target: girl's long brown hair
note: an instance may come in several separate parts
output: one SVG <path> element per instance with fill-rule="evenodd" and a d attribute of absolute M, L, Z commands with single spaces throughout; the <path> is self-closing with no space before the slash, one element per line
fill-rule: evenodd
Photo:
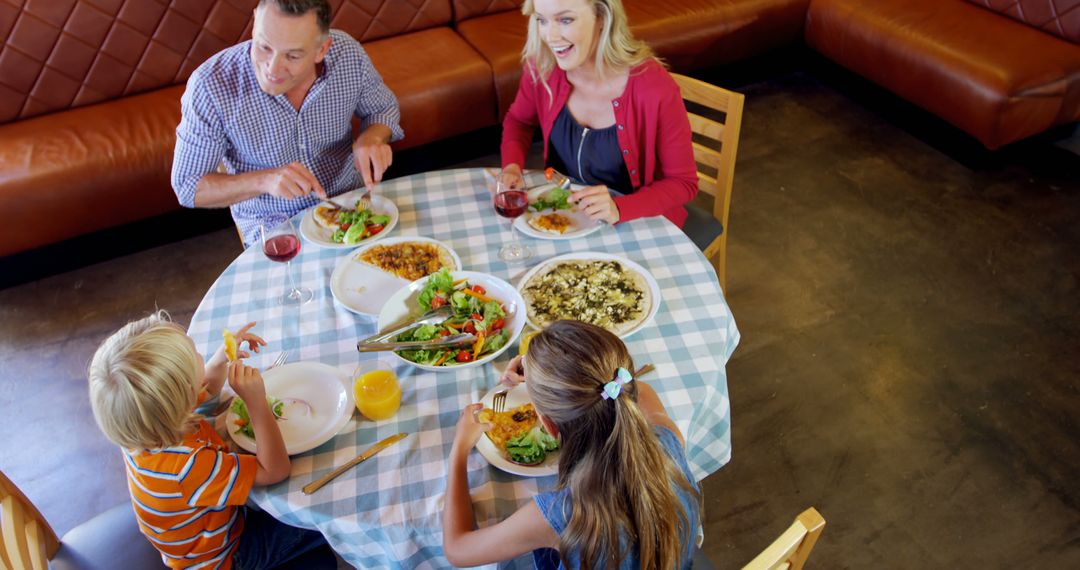
<path fill-rule="evenodd" d="M 638 547 L 641 568 L 668 569 L 677 567 L 684 548 L 679 536 L 690 536 L 689 518 L 672 486 L 673 481 L 696 496 L 696 490 L 664 450 L 637 404 L 637 380 L 624 385 L 620 398 L 603 400 L 601 393 L 604 385 L 613 379 L 619 367 L 634 371 L 632 359 L 620 338 L 602 328 L 576 321 L 556 321 L 530 341 L 526 366 L 528 393 L 538 412 L 556 425 L 562 439 L 557 488 L 570 490 L 572 513 L 566 529 L 560 536 L 559 552 L 564 565 L 569 567 L 569 552 L 579 552 L 581 569 L 617 567 L 629 553 L 620 550 L 620 530 L 625 532 L 628 548 Z"/>

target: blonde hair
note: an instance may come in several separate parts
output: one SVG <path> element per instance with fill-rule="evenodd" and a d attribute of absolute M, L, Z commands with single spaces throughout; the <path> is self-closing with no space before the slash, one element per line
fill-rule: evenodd
<path fill-rule="evenodd" d="M 192 412 L 197 404 L 200 358 L 189 338 L 181 327 L 171 322 L 169 315 L 162 310 L 145 318 L 129 323 L 105 340 L 95 353 L 88 370 L 90 399 L 97 424 L 106 437 L 119 446 L 132 451 L 161 448 L 181 444 L 184 435 L 197 426 L 200 416 Z"/>
<path fill-rule="evenodd" d="M 600 33 L 595 44 L 594 64 L 600 77 L 605 78 L 609 74 L 630 69 L 649 59 L 657 59 L 653 51 L 644 41 L 636 39 L 630 31 L 626 13 L 621 0 L 585 0 L 592 8 L 597 18 L 601 23 Z M 547 81 L 555 65 L 555 60 L 550 50 L 544 46 L 540 33 L 533 0 L 525 0 L 521 12 L 529 18 L 527 39 L 522 54 L 522 61 L 534 79 L 539 79 L 550 95 Z"/>
<path fill-rule="evenodd" d="M 695 489 L 663 448 L 637 404 L 637 380 L 624 385 L 622 395 L 612 400 L 601 398 L 603 386 L 612 380 L 620 367 L 633 371 L 633 360 L 619 337 L 601 328 L 577 321 L 556 321 L 530 341 L 526 374 L 528 393 L 538 412 L 555 424 L 563 441 L 559 460 L 558 489 L 569 488 L 573 514 L 559 540 L 559 551 L 564 565 L 569 567 L 569 552 L 579 552 L 581 569 L 618 567 L 628 553 L 620 551 L 620 531 L 627 533 L 629 549 L 637 546 L 642 568 L 668 569 L 677 567 L 683 552 L 681 537 L 692 536 L 689 516 L 672 486 L 672 481 L 701 500 Z"/>

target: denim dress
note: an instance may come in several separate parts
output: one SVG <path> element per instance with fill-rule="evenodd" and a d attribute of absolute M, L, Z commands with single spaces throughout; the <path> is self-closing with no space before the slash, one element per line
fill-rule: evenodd
<path fill-rule="evenodd" d="M 563 534 L 572 513 L 572 504 L 569 488 L 557 491 L 538 494 L 534 499 L 541 513 L 557 534 Z M 686 490 L 672 482 L 672 487 L 675 491 L 688 517 L 690 525 L 685 535 L 680 535 L 680 541 L 683 545 L 683 551 L 678 568 L 691 569 L 694 543 L 700 522 L 700 503 Z M 683 448 L 676 435 L 665 427 L 653 426 L 653 430 L 665 451 L 672 459 L 687 479 L 700 494 L 700 489 L 691 473 Z M 538 570 L 553 568 L 564 569 L 555 550 L 551 549 L 534 550 L 534 561 Z M 620 570 L 636 570 L 640 568 L 637 548 L 633 547 L 622 561 Z M 569 557 L 572 568 L 579 567 L 577 553 L 571 553 Z"/>

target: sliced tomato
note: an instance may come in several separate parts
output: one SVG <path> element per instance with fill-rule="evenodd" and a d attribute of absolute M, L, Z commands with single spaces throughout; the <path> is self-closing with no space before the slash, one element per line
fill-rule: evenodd
<path fill-rule="evenodd" d="M 443 336 L 444 337 L 450 335 L 450 334 L 449 330 L 443 329 L 438 332 L 439 336 Z"/>
<path fill-rule="evenodd" d="M 468 362 L 472 361 L 474 357 L 472 353 L 466 350 L 463 350 L 458 352 L 454 359 L 458 362 Z"/>
<path fill-rule="evenodd" d="M 352 224 L 346 223 L 342 224 L 341 223 L 340 229 L 343 231 L 347 231 L 351 225 Z"/>
<path fill-rule="evenodd" d="M 486 293 L 486 289 L 479 285 L 473 285 L 471 288 L 477 293 L 482 295 Z"/>
<path fill-rule="evenodd" d="M 471 315 L 471 319 L 477 321 L 483 321 L 484 319 L 483 315 L 482 315 L 478 313 L 474 313 Z"/>
<path fill-rule="evenodd" d="M 442 296 L 436 295 L 431 300 L 431 308 L 436 309 L 443 306 L 447 303 L 446 299 Z"/>
<path fill-rule="evenodd" d="M 505 322 L 503 318 L 499 318 L 492 322 L 491 328 L 493 331 L 497 331 L 505 327 Z"/>
<path fill-rule="evenodd" d="M 373 225 L 368 225 L 367 229 L 370 235 L 375 235 L 379 233 L 384 229 L 384 225 L 380 224 L 375 224 Z"/>
<path fill-rule="evenodd" d="M 462 329 L 464 332 L 476 334 L 476 329 L 475 322 L 470 320 L 470 321 L 466 322 Z"/>

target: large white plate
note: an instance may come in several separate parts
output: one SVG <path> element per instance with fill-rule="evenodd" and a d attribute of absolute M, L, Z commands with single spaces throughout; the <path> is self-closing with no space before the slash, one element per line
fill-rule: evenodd
<path fill-rule="evenodd" d="M 536 477 L 554 475 L 558 472 L 559 450 L 548 452 L 545 459 L 541 464 L 533 466 L 519 465 L 508 460 L 489 438 L 482 436 L 477 442 L 476 447 L 483 457 L 492 465 L 504 471 L 514 474 L 529 477 Z M 508 391 L 506 402 L 507 410 L 530 402 L 525 384 L 519 384 Z M 480 400 L 484 407 L 491 408 L 494 392 L 503 389 L 503 386 L 495 386 Z"/>
<path fill-rule="evenodd" d="M 310 406 L 310 415 L 302 404 L 287 403 L 277 424 L 281 432 L 288 454 L 293 455 L 308 451 L 326 442 L 338 433 L 348 422 L 355 406 L 349 374 L 337 368 L 317 362 L 297 362 L 283 365 L 264 372 L 263 379 L 267 396 L 281 400 L 294 399 L 306 401 Z M 239 447 L 252 453 L 256 453 L 256 441 L 236 431 L 235 421 L 238 417 L 230 409 L 227 418 L 228 432 Z"/>
<path fill-rule="evenodd" d="M 453 270 L 461 269 L 461 262 L 456 252 L 445 243 L 427 237 L 395 237 L 368 244 L 353 253 L 339 259 L 330 280 L 331 291 L 336 300 L 352 312 L 371 317 L 377 316 L 391 296 L 400 289 L 411 282 L 386 272 L 358 260 L 361 255 L 375 245 L 391 245 L 408 242 L 432 243 L 441 247 L 448 251 L 454 262 Z"/>
<path fill-rule="evenodd" d="M 560 240 L 573 239 L 589 235 L 603 228 L 604 224 L 592 220 L 575 206 L 568 210 L 545 210 L 538 212 L 530 209 L 514 220 L 514 227 L 523 234 L 537 239 Z M 571 225 L 565 233 L 561 234 L 545 232 L 536 229 L 529 225 L 529 220 L 553 212 L 563 215 L 571 220 Z M 530 203 L 534 202 L 543 194 L 555 188 L 555 184 L 546 184 L 529 190 L 528 194 Z M 572 185 L 570 190 L 575 191 L 584 188 L 584 186 Z"/>
<path fill-rule="evenodd" d="M 456 271 L 452 273 L 454 280 L 467 279 L 470 285 L 481 285 L 486 291 L 486 296 L 499 300 L 505 306 L 508 315 L 505 330 L 509 331 L 511 336 L 507 343 L 498 350 L 472 362 L 458 363 L 436 367 L 412 362 L 391 351 L 394 359 L 422 369 L 437 372 L 442 372 L 483 365 L 492 360 L 516 342 L 526 322 L 524 301 L 518 291 L 507 282 L 489 274 L 469 271 Z M 378 316 L 377 326 L 379 330 L 385 330 L 394 324 L 402 322 L 412 317 L 417 317 L 424 313 L 419 307 L 417 299 L 428 278 L 425 277 L 410 284 L 394 293 L 383 307 Z"/>
<path fill-rule="evenodd" d="M 644 277 L 652 293 L 652 304 L 645 319 L 635 327 L 619 335 L 623 340 L 651 323 L 658 311 L 662 299 L 659 286 L 655 278 L 641 265 L 622 256 L 612 254 L 596 252 L 578 252 L 558 256 L 542 262 L 525 273 L 518 283 L 518 290 L 522 292 L 526 284 L 536 274 L 555 264 L 567 261 L 613 260 L 621 263 L 628 269 L 636 272 Z M 539 324 L 528 319 L 531 326 L 538 329 L 542 328 Z"/>
<path fill-rule="evenodd" d="M 396 206 L 390 199 L 380 195 L 372 194 L 370 198 L 373 210 L 378 214 L 390 215 L 390 220 L 381 232 L 373 236 L 366 238 L 355 244 L 334 243 L 331 239 L 332 231 L 318 224 L 314 218 L 315 207 L 309 208 L 304 215 L 300 224 L 300 231 L 304 238 L 313 244 L 319 247 L 334 249 L 351 249 L 383 238 L 393 230 L 399 219 L 399 212 Z M 353 204 L 363 193 L 363 188 L 332 197 L 334 201 L 343 204 Z"/>

